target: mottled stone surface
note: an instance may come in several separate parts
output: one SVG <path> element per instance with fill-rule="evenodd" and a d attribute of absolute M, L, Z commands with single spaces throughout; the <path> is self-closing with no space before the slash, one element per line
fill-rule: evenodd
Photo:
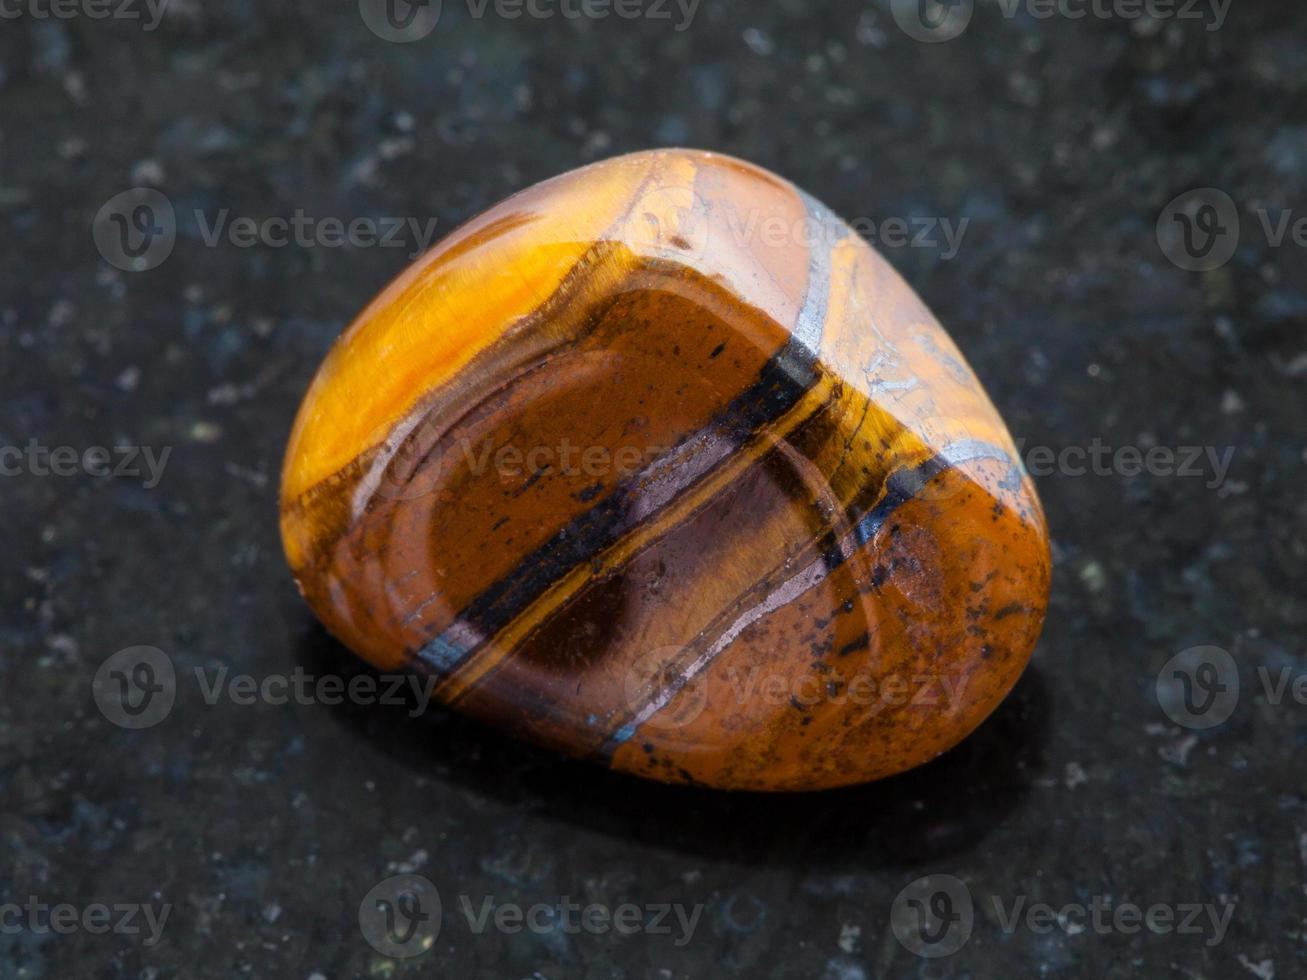
<path fill-rule="evenodd" d="M 0 277 L 0 445 L 172 447 L 160 479 L 41 475 L 28 463 L 4 478 L 0 576 L 0 902 L 172 904 L 159 944 L 134 936 L 0 931 L 0 977 L 678 977 L 1301 976 L 1307 820 L 1301 765 L 1307 707 L 1273 688 L 1307 670 L 1303 428 L 1307 371 L 1307 248 L 1271 244 L 1256 211 L 1307 217 L 1304 14 L 1291 4 L 1239 0 L 1216 32 L 1200 21 L 1042 20 L 982 3 L 962 37 L 932 46 L 908 38 L 883 4 L 702 2 L 687 31 L 671 20 L 478 19 L 450 0 L 433 34 L 409 45 L 380 41 L 350 3 L 329 14 L 284 4 L 174 4 L 156 32 L 129 21 L 19 19 L 0 22 Z M 414 235 L 400 248 L 205 245 L 217 218 L 405 216 L 445 231 L 518 187 L 612 153 L 671 143 L 722 149 L 784 174 L 847 218 L 971 219 L 953 258 L 937 225 L 936 246 L 882 249 L 951 331 L 1034 464 L 1034 447 L 1236 447 L 1225 475 L 1035 473 L 1055 543 L 1053 602 L 1034 662 L 1011 698 L 974 736 L 934 764 L 886 782 L 822 795 L 763 799 L 649 785 L 536 751 L 445 711 L 396 706 L 209 702 L 195 676 L 367 673 L 317 627 L 286 573 L 277 537 L 276 472 L 294 411 L 317 363 L 345 322 L 407 263 Z M 461 904 L 500 903 L 703 904 L 693 936 L 472 931 Z M 1221 943 L 1210 936 L 1004 926 L 1012 903 L 1236 904 Z M 119 272 L 97 253 L 90 226 L 104 202 L 133 185 L 157 186 L 174 203 L 180 232 L 171 256 L 150 272 Z M 1233 197 L 1242 221 L 1241 245 L 1224 267 L 1186 273 L 1167 260 L 1153 233 L 1159 214 L 1181 192 L 1210 185 Z M 384 877 L 423 874 L 443 897 L 443 930 L 421 958 L 390 961 L 363 941 L 358 904 Z M 111 653 L 137 644 L 165 650 L 179 676 L 174 709 L 153 728 L 129 732 L 109 722 L 91 693 L 95 672 Z M 948 958 L 919 959 L 895 938 L 890 913 L 900 889 L 930 872 L 958 877 L 976 900 L 971 939 Z M 1229 720 L 1201 731 L 1180 726 L 1157 703 L 1156 676 L 1175 654 L 1200 644 L 1228 650 L 1242 690 Z"/>

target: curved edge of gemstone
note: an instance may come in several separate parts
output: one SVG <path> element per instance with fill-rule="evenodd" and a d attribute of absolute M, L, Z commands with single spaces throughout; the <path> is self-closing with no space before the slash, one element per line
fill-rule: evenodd
<path fill-rule="evenodd" d="M 529 188 L 462 226 L 392 284 L 347 329 L 318 372 L 296 420 L 283 473 L 281 517 L 286 554 L 307 601 L 335 636 L 381 669 L 409 667 L 436 675 L 440 700 L 541 743 L 649 778 L 730 788 L 817 789 L 887 776 L 923 762 L 960 741 L 996 707 L 1024 669 L 1041 629 L 1050 578 L 1047 532 L 1037 497 L 1003 423 L 955 345 L 904 281 L 839 218 L 785 181 L 745 162 L 698 151 L 664 150 L 619 157 Z"/>

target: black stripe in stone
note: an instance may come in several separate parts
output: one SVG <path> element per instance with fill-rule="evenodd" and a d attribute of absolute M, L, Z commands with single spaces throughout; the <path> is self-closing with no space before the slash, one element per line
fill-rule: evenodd
<path fill-rule="evenodd" d="M 823 550 L 816 560 L 824 563 L 827 575 L 846 562 L 849 556 L 868 543 L 900 507 L 914 498 L 931 479 L 966 462 L 989 459 L 1013 463 L 1011 457 L 1001 448 L 979 441 L 972 440 L 950 446 L 913 467 L 894 471 L 887 479 L 884 492 L 873 507 L 860 517 L 852 530 L 845 533 L 843 540 Z M 624 722 L 616 727 L 596 755 L 602 759 L 609 759 L 621 745 L 633 737 L 643 721 L 669 702 L 716 658 L 703 656 L 703 662 L 696 665 L 694 657 L 688 658 L 688 664 L 697 668 L 691 673 L 682 672 L 648 704 L 639 711 L 627 714 Z"/>
<path fill-rule="evenodd" d="M 452 625 L 417 651 L 416 659 L 442 676 L 453 671 L 490 637 L 508 625 L 567 572 L 617 543 L 640 525 L 656 518 L 658 512 L 735 453 L 754 433 L 792 408 L 815 383 L 830 284 L 830 237 L 824 234 L 812 250 L 805 300 L 787 342 L 765 365 L 757 382 L 731 402 L 708 426 L 687 438 L 586 513 L 580 515 L 522 561 L 515 570 L 472 600 Z M 838 220 L 823 206 L 806 195 L 801 195 L 810 216 L 835 235 L 843 230 Z M 652 488 L 671 487 L 651 502 Z"/>

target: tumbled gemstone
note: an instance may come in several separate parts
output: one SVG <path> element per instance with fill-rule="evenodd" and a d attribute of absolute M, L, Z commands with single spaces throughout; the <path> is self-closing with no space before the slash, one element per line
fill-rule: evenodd
<path fill-rule="evenodd" d="M 568 173 L 517 194 L 460 227 L 389 286 L 344 333 L 319 369 L 293 427 L 282 480 L 281 521 L 286 555 L 308 603 L 334 635 L 378 668 L 430 672 L 441 701 L 543 744 L 649 778 L 730 788 L 817 789 L 882 777 L 920 764 L 959 742 L 999 704 L 1027 663 L 1044 618 L 1049 580 L 1049 542 L 1038 500 L 1004 425 L 954 343 L 902 278 L 838 217 L 781 178 L 735 158 L 667 149 L 624 156 Z"/>

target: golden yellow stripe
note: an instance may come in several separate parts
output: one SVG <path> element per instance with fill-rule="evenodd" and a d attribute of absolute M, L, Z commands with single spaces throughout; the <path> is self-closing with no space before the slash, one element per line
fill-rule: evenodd
<path fill-rule="evenodd" d="M 369 449 L 426 394 L 449 381 L 474 358 L 549 299 L 598 239 L 626 214 L 651 169 L 648 159 L 641 163 L 568 175 L 561 196 L 556 190 L 549 209 L 532 210 L 530 193 L 512 199 L 472 221 L 411 267 L 365 309 L 331 349 L 303 404 L 314 408 L 296 419 L 283 478 L 283 499 L 292 500 Z"/>
<path fill-rule="evenodd" d="M 593 578 L 598 578 L 619 568 L 641 550 L 723 492 L 745 472 L 820 408 L 832 394 L 834 381 L 819 370 L 818 380 L 784 415 L 757 433 L 727 460 L 660 512 L 656 521 L 643 525 L 602 553 L 595 559 L 572 568 L 489 642 L 442 682 L 436 692 L 441 699 L 451 704 L 503 661 L 529 633 L 577 593 Z"/>

